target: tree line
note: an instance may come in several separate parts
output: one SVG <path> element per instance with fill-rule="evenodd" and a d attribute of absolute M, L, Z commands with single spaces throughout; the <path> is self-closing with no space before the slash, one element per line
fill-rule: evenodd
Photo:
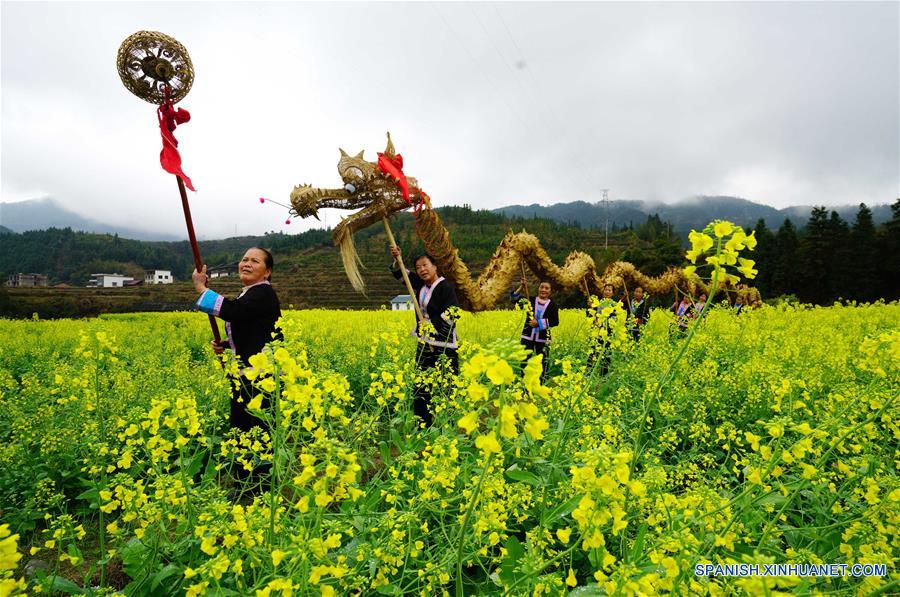
<path fill-rule="evenodd" d="M 892 219 L 876 227 L 873 222 L 872 211 L 862 202 L 853 222 L 848 224 L 835 210 L 830 212 L 823 206 L 813 208 L 808 223 L 799 231 L 787 218 L 777 231 L 771 231 L 761 218 L 755 228 L 758 245 L 754 255 L 759 273 L 754 282 L 764 297 L 769 298 L 785 295 L 792 295 L 802 302 L 825 305 L 841 300 L 869 302 L 882 298 L 892 300 L 900 299 L 900 198 L 891 206 Z"/>
<path fill-rule="evenodd" d="M 755 227 L 758 246 L 754 255 L 760 275 L 753 282 L 766 300 L 789 294 L 804 302 L 829 305 L 836 300 L 872 301 L 882 297 L 891 301 L 900 297 L 900 198 L 891 206 L 893 219 L 875 227 L 870 209 L 862 203 L 852 223 L 844 221 L 838 213 L 819 206 L 813 209 L 806 225 L 798 229 L 787 218 L 777 231 L 770 230 L 761 218 Z M 614 260 L 629 261 L 648 275 L 659 275 L 669 267 L 683 265 L 683 239 L 657 215 L 649 215 L 645 222 L 610 230 L 608 248 L 604 247 L 603 231 L 575 228 L 551 220 L 510 217 L 466 205 L 438 209 L 457 247 L 471 265 L 485 264 L 508 229 L 526 229 L 538 237 L 553 260 L 559 263 L 574 249 L 589 252 L 601 270 Z M 116 271 L 138 277 L 148 268 L 171 269 L 178 280 L 187 280 L 194 265 L 187 242 L 149 242 L 120 238 L 116 235 L 83 233 L 66 228 L 0 235 L 0 283 L 5 282 L 6 275 L 21 272 L 47 274 L 53 284 L 60 282 L 82 286 L 92 273 Z M 209 266 L 237 261 L 247 246 L 260 245 L 274 250 L 281 265 L 291 258 L 290 253 L 331 246 L 331 230 L 316 229 L 293 235 L 274 233 L 263 235 L 200 242 L 201 253 Z M 356 234 L 360 255 L 385 253 L 383 231 L 373 226 Z M 419 250 L 411 215 L 403 213 L 394 218 L 395 235 L 406 251 Z"/>

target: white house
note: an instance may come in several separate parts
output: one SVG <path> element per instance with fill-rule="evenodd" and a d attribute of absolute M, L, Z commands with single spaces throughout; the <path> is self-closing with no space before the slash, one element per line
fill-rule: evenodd
<path fill-rule="evenodd" d="M 234 262 L 229 264 L 225 264 L 208 268 L 207 272 L 211 279 L 222 277 L 229 277 L 238 274 L 238 268 L 239 262 Z"/>
<path fill-rule="evenodd" d="M 31 273 L 27 274 L 23 273 L 9 275 L 6 286 L 17 287 L 44 287 L 48 286 L 48 276 L 41 274 Z"/>
<path fill-rule="evenodd" d="M 110 274 L 98 273 L 92 275 L 88 283 L 88 287 L 101 287 L 105 288 L 116 287 L 123 287 L 126 282 L 131 282 L 135 279 L 132 277 L 119 274 Z"/>
<path fill-rule="evenodd" d="M 171 284 L 174 280 L 170 270 L 148 270 L 145 275 L 144 284 Z"/>
<path fill-rule="evenodd" d="M 410 295 L 396 295 L 391 301 L 391 311 L 402 310 L 412 310 L 413 308 Z"/>

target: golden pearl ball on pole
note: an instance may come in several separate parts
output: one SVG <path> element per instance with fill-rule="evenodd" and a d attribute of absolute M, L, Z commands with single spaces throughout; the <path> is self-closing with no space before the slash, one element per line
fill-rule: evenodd
<path fill-rule="evenodd" d="M 117 69 L 120 77 L 126 88 L 141 99 L 154 104 L 162 104 L 166 98 L 166 86 L 169 90 L 169 99 L 174 104 L 184 98 L 191 89 L 194 78 L 193 64 L 185 47 L 175 39 L 162 33 L 153 31 L 140 31 L 131 35 L 122 42 L 117 53 Z"/>

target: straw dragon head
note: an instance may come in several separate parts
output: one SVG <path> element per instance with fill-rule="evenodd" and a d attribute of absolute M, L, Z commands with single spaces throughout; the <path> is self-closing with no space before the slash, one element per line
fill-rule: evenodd
<path fill-rule="evenodd" d="M 340 158 L 337 165 L 338 172 L 344 184 L 342 188 L 319 188 L 306 184 L 296 185 L 290 195 L 290 201 L 297 216 L 302 217 L 318 217 L 318 209 L 329 208 L 353 210 L 361 210 L 344 220 L 352 220 L 352 232 L 365 227 L 386 216 L 411 206 L 403 197 L 402 191 L 396 180 L 383 172 L 376 162 L 367 161 L 364 157 L 364 150 L 352 156 L 340 148 Z M 410 201 L 414 204 L 424 199 L 415 178 L 406 176 L 410 194 Z M 384 155 L 393 158 L 397 156 L 389 134 Z M 339 243 L 339 226 L 335 231 L 335 243 Z"/>
<path fill-rule="evenodd" d="M 365 160 L 362 151 L 352 157 L 340 148 L 340 158 L 337 165 L 338 172 L 344 184 L 339 188 L 319 188 L 306 184 L 295 186 L 289 197 L 294 213 L 299 217 L 318 217 L 318 209 L 325 208 L 359 210 L 342 219 L 333 232 L 333 243 L 340 247 L 344 265 L 351 283 L 356 290 L 363 292 L 365 287 L 357 268 L 359 262 L 352 240 L 352 234 L 356 231 L 367 227 L 399 211 L 421 202 L 428 204 L 428 197 L 419 190 L 416 179 L 408 176 L 404 178 L 408 187 L 410 201 L 405 200 L 399 181 L 381 169 L 378 163 Z M 388 132 L 387 145 L 383 155 L 392 160 L 402 159 L 396 152 Z"/>

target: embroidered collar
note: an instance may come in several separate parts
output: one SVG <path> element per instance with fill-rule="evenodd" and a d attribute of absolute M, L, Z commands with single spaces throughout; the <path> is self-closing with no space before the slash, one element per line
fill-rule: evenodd
<path fill-rule="evenodd" d="M 269 280 L 265 279 L 261 281 L 244 287 L 243 287 L 239 295 L 239 297 L 244 295 L 250 288 L 261 285 L 271 285 Z"/>
<path fill-rule="evenodd" d="M 434 281 L 430 286 L 426 285 L 423 285 L 419 293 L 419 302 L 424 316 L 426 320 L 429 320 L 426 310 L 434 289 L 445 278 L 441 276 Z"/>

